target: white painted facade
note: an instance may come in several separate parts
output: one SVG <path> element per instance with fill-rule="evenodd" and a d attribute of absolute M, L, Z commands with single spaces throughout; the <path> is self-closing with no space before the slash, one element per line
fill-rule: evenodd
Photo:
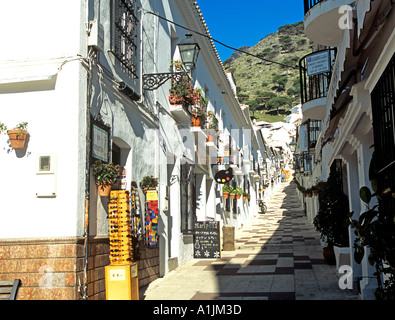
<path fill-rule="evenodd" d="M 144 176 L 149 175 L 159 178 L 159 226 L 160 276 L 193 258 L 193 235 L 181 232 L 180 167 L 186 160 L 196 162 L 195 137 L 202 136 L 197 145 L 197 152 L 208 152 L 204 132 L 194 132 L 188 123 L 182 122 L 169 102 L 170 80 L 154 92 L 143 90 L 141 80 L 144 74 L 169 72 L 170 61 L 180 59 L 176 44 L 185 37 L 185 30 L 150 13 L 154 13 L 203 34 L 209 33 L 194 1 L 169 0 L 163 1 L 137 1 L 138 30 L 136 39 L 137 49 L 137 78 L 129 77 L 111 51 L 110 1 L 73 0 L 69 1 L 25 1 L 0 3 L 0 28 L 5 31 L 0 36 L 1 43 L 7 44 L 0 53 L 0 121 L 10 129 L 21 121 L 28 122 L 29 137 L 24 150 L 11 149 L 6 133 L 0 136 L 0 175 L 5 183 L 0 184 L 0 239 L 53 239 L 84 236 L 86 163 L 90 121 L 89 116 L 100 118 L 111 127 L 111 145 L 120 148 L 120 165 L 125 167 L 127 187 L 135 180 L 138 184 Z M 257 190 L 262 179 L 257 173 L 257 166 L 253 168 L 253 159 L 263 167 L 264 140 L 255 131 L 247 113 L 242 111 L 234 92 L 232 83 L 224 71 L 212 42 L 207 38 L 195 34 L 194 38 L 201 48 L 196 68 L 191 74 L 195 86 L 204 89 L 209 100 L 208 110 L 213 111 L 219 120 L 219 130 L 226 135 L 233 134 L 238 160 L 234 168 L 238 185 L 242 186 L 244 178 L 250 182 L 251 202 L 237 200 L 237 212 L 225 212 L 221 188 L 213 179 L 216 172 L 224 166 L 197 164 L 195 168 L 196 180 L 197 220 L 215 220 L 237 228 L 247 225 L 256 213 Z M 94 178 L 89 174 L 89 230 L 91 239 L 108 237 L 107 206 L 109 201 L 98 196 Z M 139 98 L 134 102 L 117 89 L 120 82 L 124 82 L 138 94 Z M 51 173 L 39 174 L 39 156 L 51 156 Z M 95 29 L 89 29 L 97 24 L 99 41 L 94 36 Z M 101 50 L 92 50 L 92 40 Z M 140 199 L 144 195 L 139 187 Z M 211 155 L 216 158 L 216 148 Z"/>
<path fill-rule="evenodd" d="M 336 2 L 338 8 L 342 5 L 347 5 L 356 18 L 352 28 L 336 29 L 332 36 L 340 39 L 336 44 L 330 43 L 338 48 L 338 52 L 325 105 L 326 118 L 322 123 L 322 130 L 314 150 L 309 150 L 312 157 L 312 172 L 308 174 L 298 174 L 297 178 L 300 184 L 306 188 L 310 188 L 320 181 L 326 181 L 329 175 L 329 168 L 335 159 L 342 159 L 344 191 L 349 200 L 350 211 L 354 213 L 352 218 L 357 219 L 366 209 L 365 205 L 360 198 L 359 191 L 361 187 L 366 186 L 370 187 L 369 174 L 369 167 L 373 151 L 374 139 L 371 94 L 383 72 L 393 56 L 395 51 L 394 39 L 395 35 L 395 13 L 391 5 L 384 10 L 384 1 L 373 2 L 366 0 L 361 0 L 354 3 L 347 1 L 340 1 Z M 355 237 L 354 229 L 349 228 L 350 246 L 342 249 L 342 253 L 346 255 L 353 269 L 353 282 L 354 288 L 359 288 L 361 299 L 374 299 L 374 292 L 377 287 L 377 281 L 373 275 L 376 270 L 368 263 L 366 254 L 361 264 L 357 264 L 353 258 L 354 252 L 353 246 Z M 335 3 L 331 1 L 323 1 L 323 3 L 310 11 L 305 18 L 305 26 L 312 36 L 312 25 L 317 24 L 325 25 L 329 15 L 318 10 Z M 310 198 L 299 195 L 306 209 L 308 219 L 312 222 L 318 211 L 318 198 L 314 196 Z M 339 10 L 335 16 L 336 8 L 332 8 L 331 25 L 335 25 L 345 14 Z M 308 133 L 300 128 L 299 147 L 301 151 L 304 147 L 304 142 Z M 373 15 L 379 12 L 386 16 L 385 20 L 375 20 Z M 323 34 L 323 45 L 329 43 L 330 34 Z M 356 76 L 346 83 L 347 77 L 354 69 Z M 312 39 L 319 36 L 320 28 L 316 28 Z M 331 117 L 334 109 L 340 109 L 337 116 Z M 373 28 L 379 28 L 379 33 L 368 33 Z M 345 95 L 349 96 L 351 100 L 342 100 Z M 345 101 L 342 106 L 336 100 Z M 371 41 L 363 42 L 365 36 Z M 327 28 L 325 32 L 333 29 Z"/>

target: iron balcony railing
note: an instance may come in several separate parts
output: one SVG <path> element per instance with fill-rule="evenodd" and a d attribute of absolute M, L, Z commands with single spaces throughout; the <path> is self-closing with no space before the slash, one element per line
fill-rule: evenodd
<path fill-rule="evenodd" d="M 304 0 L 304 6 L 305 14 L 312 8 L 319 3 L 324 1 L 326 0 Z"/>
<path fill-rule="evenodd" d="M 331 79 L 337 52 L 336 47 L 315 52 L 307 55 L 300 59 L 299 63 L 300 79 L 301 101 L 302 104 L 312 100 L 326 97 Z"/>

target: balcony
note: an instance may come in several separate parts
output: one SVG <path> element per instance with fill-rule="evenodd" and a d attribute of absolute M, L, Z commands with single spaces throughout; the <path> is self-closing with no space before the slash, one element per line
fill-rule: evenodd
<path fill-rule="evenodd" d="M 185 124 L 189 124 L 191 121 L 191 116 L 189 111 L 182 105 L 178 105 L 170 104 L 170 111 L 173 117 L 178 123 Z"/>
<path fill-rule="evenodd" d="M 309 119 L 324 120 L 326 113 L 326 99 L 332 75 L 333 68 L 337 52 L 336 48 L 332 48 L 312 53 L 305 56 L 299 61 L 301 95 L 302 110 L 304 119 Z"/>
<path fill-rule="evenodd" d="M 343 18 L 347 12 L 340 7 L 349 5 L 355 2 L 355 0 L 304 0 L 305 17 L 304 22 L 306 36 L 315 43 L 327 46 L 338 46 L 345 28 L 339 27 L 339 23 Z"/>

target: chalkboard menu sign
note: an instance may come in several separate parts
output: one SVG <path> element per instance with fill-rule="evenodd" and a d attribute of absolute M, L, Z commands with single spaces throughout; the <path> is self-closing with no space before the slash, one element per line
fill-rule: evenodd
<path fill-rule="evenodd" d="M 220 241 L 220 222 L 216 221 L 204 221 L 202 222 L 196 222 L 194 230 L 194 258 L 221 258 Z"/>

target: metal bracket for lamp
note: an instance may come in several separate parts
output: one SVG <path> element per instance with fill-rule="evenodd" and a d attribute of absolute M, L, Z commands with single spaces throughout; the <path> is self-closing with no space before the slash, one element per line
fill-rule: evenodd
<path fill-rule="evenodd" d="M 189 77 L 188 73 L 186 72 L 178 72 L 174 73 L 167 73 L 147 74 L 143 75 L 142 79 L 143 83 L 143 90 L 148 90 L 150 91 L 155 90 L 162 86 L 165 82 L 171 79 L 176 80 L 174 81 L 179 82 L 185 77 Z"/>

